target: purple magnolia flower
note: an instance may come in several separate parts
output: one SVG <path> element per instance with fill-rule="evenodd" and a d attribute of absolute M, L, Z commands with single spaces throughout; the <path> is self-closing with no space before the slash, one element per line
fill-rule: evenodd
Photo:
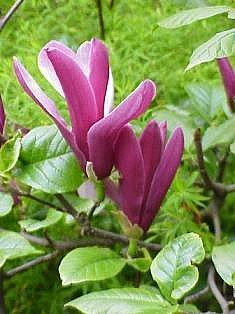
<path fill-rule="evenodd" d="M 71 131 L 67 126 L 65 122 L 58 112 L 54 103 L 42 90 L 22 65 L 17 58 L 14 59 L 14 69 L 20 83 L 26 92 L 55 122 L 63 136 L 71 147 L 81 164 L 81 167 L 85 173 L 86 161 L 92 161 L 95 173 L 99 179 L 107 177 L 110 173 L 113 165 L 114 157 L 112 144 L 121 128 L 131 120 L 136 118 L 144 112 L 151 102 L 155 95 L 155 86 L 153 82 L 149 80 L 144 81 L 115 109 L 111 111 L 113 103 L 113 84 L 111 71 L 109 66 L 108 53 L 107 49 L 101 41 L 93 38 L 90 42 L 86 42 L 81 45 L 76 53 L 61 43 L 54 41 L 49 42 L 41 51 L 37 62 L 42 73 L 51 84 L 65 99 L 67 103 L 70 115 L 71 125 Z"/>
<path fill-rule="evenodd" d="M 114 162 L 116 169 L 120 172 L 120 177 L 118 186 L 106 178 L 106 190 L 108 195 L 116 202 L 132 224 L 137 224 L 145 231 L 147 231 L 159 209 L 180 164 L 184 146 L 184 138 L 182 128 L 177 128 L 173 133 L 165 146 L 167 125 L 163 121 L 159 126 L 156 121 L 150 121 L 138 140 L 132 130 L 129 126 L 123 127 L 118 136 L 114 146 L 115 158 Z"/>
<path fill-rule="evenodd" d="M 229 106 L 230 106 L 232 112 L 235 112 L 235 74 L 233 69 L 228 59 L 229 58 L 224 57 L 226 58 L 217 59 L 218 65 L 220 70 L 224 85 L 227 96 Z"/>
<path fill-rule="evenodd" d="M 4 132 L 5 120 L 6 116 L 5 118 L 5 113 L 3 104 L 1 96 L 0 97 L 0 146 L 2 145 L 4 141 L 3 132 Z"/>

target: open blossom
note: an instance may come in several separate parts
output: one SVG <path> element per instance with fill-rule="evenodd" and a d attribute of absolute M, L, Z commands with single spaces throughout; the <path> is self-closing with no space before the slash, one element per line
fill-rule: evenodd
<path fill-rule="evenodd" d="M 221 74 L 223 81 L 225 89 L 227 95 L 228 103 L 232 111 L 235 112 L 235 74 L 233 69 L 227 57 L 219 59 L 217 59 L 217 60 Z"/>
<path fill-rule="evenodd" d="M 99 40 L 93 38 L 90 42 L 86 42 L 81 45 L 76 53 L 71 50 L 60 42 L 52 41 L 47 44 L 41 51 L 38 58 L 39 69 L 45 77 L 67 102 L 71 123 L 71 131 L 66 124 L 63 118 L 59 114 L 53 101 L 45 94 L 19 61 L 18 59 L 14 58 L 14 69 L 20 83 L 28 95 L 52 118 L 77 157 L 84 172 L 85 172 L 87 161 L 92 161 L 95 173 L 99 179 L 107 177 L 110 173 L 113 166 L 114 156 L 112 144 L 121 128 L 131 120 L 136 118 L 144 112 L 149 105 L 155 95 L 155 86 L 153 82 L 149 80 L 143 81 L 118 107 L 111 111 L 113 104 L 113 85 L 112 76 L 109 64 L 108 52 L 106 46 Z"/>
<path fill-rule="evenodd" d="M 113 199 L 128 218 L 131 223 L 139 225 L 144 231 L 147 231 L 159 209 L 180 164 L 184 146 L 184 136 L 181 128 L 176 128 L 166 145 L 166 133 L 167 127 L 165 121 L 158 125 L 156 121 L 150 121 L 139 139 L 137 139 L 132 129 L 128 126 L 123 127 L 122 131 L 120 132 L 114 147 L 115 157 L 114 165 L 120 174 L 119 183 L 117 187 L 113 182 L 106 180 L 106 187 L 108 195 Z"/>

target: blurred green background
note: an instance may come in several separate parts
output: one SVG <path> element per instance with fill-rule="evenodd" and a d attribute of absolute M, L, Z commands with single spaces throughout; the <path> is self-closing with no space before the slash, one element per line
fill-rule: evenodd
<path fill-rule="evenodd" d="M 227 19 L 225 15 L 217 16 L 205 21 L 193 24 L 173 31 L 160 28 L 156 24 L 163 18 L 182 9 L 205 5 L 234 5 L 233 0 L 114 0 L 114 7 L 110 9 L 108 0 L 102 0 L 105 28 L 105 42 L 109 48 L 112 68 L 115 84 L 115 105 L 125 98 L 144 78 L 150 78 L 158 84 L 158 94 L 152 106 L 164 106 L 168 104 L 180 105 L 186 96 L 185 87 L 186 83 L 199 82 L 220 82 L 218 70 L 214 62 L 197 67 L 188 73 L 183 72 L 194 49 L 217 32 L 233 27 L 233 21 Z M 37 68 L 37 55 L 44 44 L 53 39 L 61 41 L 76 49 L 84 41 L 96 37 L 100 37 L 98 14 L 95 0 L 25 0 L 22 5 L 0 34 L 0 91 L 3 96 L 8 118 L 24 126 L 29 127 L 50 123 L 45 114 L 26 96 L 16 80 L 12 70 L 12 59 L 14 55 L 18 56 L 38 82 L 56 102 L 62 113 L 66 117 L 67 111 L 64 103 L 44 79 Z M 54 263 L 47 265 L 39 266 L 8 281 L 6 285 L 6 294 L 7 306 L 11 314 L 54 313 L 63 313 L 63 304 L 71 298 L 72 294 L 77 288 L 62 288 Z M 1 15 L 5 14 L 14 1 L 0 0 Z"/>

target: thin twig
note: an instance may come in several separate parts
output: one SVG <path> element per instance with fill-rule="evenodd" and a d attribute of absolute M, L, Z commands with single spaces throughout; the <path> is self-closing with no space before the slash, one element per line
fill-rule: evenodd
<path fill-rule="evenodd" d="M 215 197 L 211 200 L 211 201 L 208 207 L 209 211 L 210 212 L 213 223 L 215 237 L 216 243 L 219 243 L 221 239 L 221 224 L 219 216 L 219 208 L 221 207 L 223 200 L 223 199 Z"/>
<path fill-rule="evenodd" d="M 112 9 L 114 5 L 115 0 L 110 0 L 109 4 L 109 8 Z"/>
<path fill-rule="evenodd" d="M 195 293 L 188 296 L 184 299 L 184 303 L 186 304 L 189 303 L 193 303 L 205 295 L 209 292 L 209 288 L 207 285 L 205 288 Z"/>
<path fill-rule="evenodd" d="M 0 314 L 4 314 L 6 313 L 5 304 L 4 295 L 3 284 L 4 282 L 3 277 L 3 273 L 4 272 L 0 271 Z"/>
<path fill-rule="evenodd" d="M 3 136 L 0 132 L 0 148 L 7 140 L 4 136 L 4 134 Z"/>
<path fill-rule="evenodd" d="M 229 314 L 229 307 L 228 303 L 224 297 L 221 293 L 216 284 L 215 279 L 215 271 L 213 266 L 211 266 L 209 270 L 208 277 L 208 284 L 210 288 L 211 291 L 218 302 L 223 312 L 223 314 Z"/>
<path fill-rule="evenodd" d="M 229 185 L 225 185 L 226 194 L 227 193 L 235 192 L 235 184 L 231 184 Z"/>
<path fill-rule="evenodd" d="M 115 233 L 101 229 L 97 228 L 91 226 L 87 216 L 84 213 L 83 215 L 79 214 L 73 206 L 65 199 L 63 195 L 59 194 L 55 195 L 61 203 L 67 213 L 71 214 L 80 226 L 82 230 L 81 234 L 83 235 L 92 236 L 96 238 L 100 238 L 104 239 L 111 240 L 117 243 L 129 244 L 129 239 L 127 236 Z M 158 251 L 162 248 L 159 244 L 151 243 L 146 243 L 143 241 L 138 241 L 138 245 L 141 247 L 145 247 L 148 248 L 153 251 Z"/>
<path fill-rule="evenodd" d="M 105 31 L 104 22 L 103 15 L 102 4 L 102 0 L 96 0 L 96 4 L 97 6 L 99 19 L 100 33 L 101 39 L 105 39 Z"/>
<path fill-rule="evenodd" d="M 1 19 L 0 20 L 0 31 L 2 31 L 5 26 L 10 19 L 20 6 L 23 2 L 25 0 L 16 0 L 12 7 L 9 10 L 5 16 Z"/>
<path fill-rule="evenodd" d="M 73 249 L 74 248 L 92 246 L 96 246 L 94 245 L 101 246 L 111 246 L 114 244 L 112 240 L 108 240 L 94 238 L 82 239 L 63 241 L 50 240 L 50 243 L 47 238 L 43 238 L 32 235 L 24 231 L 21 231 L 21 235 L 26 239 L 31 242 L 38 245 L 46 247 L 51 247 L 51 242 L 53 242 L 53 246 L 55 249 L 60 251 Z"/>
<path fill-rule="evenodd" d="M 227 148 L 225 153 L 222 159 L 220 161 L 219 159 L 218 171 L 216 181 L 221 182 L 222 182 L 224 175 L 227 159 L 229 155 L 229 149 Z"/>
<path fill-rule="evenodd" d="M 41 256 L 37 258 L 25 263 L 10 270 L 5 272 L 4 275 L 5 278 L 9 278 L 17 274 L 27 270 L 39 264 L 49 261 L 53 259 L 59 255 L 59 251 L 55 251 L 46 255 Z"/>
<path fill-rule="evenodd" d="M 64 210 L 60 207 L 50 202 L 44 200 L 35 196 L 30 194 L 31 193 L 25 193 L 18 191 L 14 189 L 12 189 L 14 190 L 10 189 L 14 192 L 20 197 L 30 198 L 31 199 L 37 202 L 45 205 L 60 211 L 62 211 Z"/>
<path fill-rule="evenodd" d="M 88 220 L 92 220 L 91 219 L 96 209 L 100 206 L 100 202 L 96 202 L 92 207 L 90 211 L 89 212 L 88 216 Z"/>

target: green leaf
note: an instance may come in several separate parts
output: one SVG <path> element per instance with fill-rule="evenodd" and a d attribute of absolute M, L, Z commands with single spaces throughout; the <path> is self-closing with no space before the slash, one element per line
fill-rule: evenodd
<path fill-rule="evenodd" d="M 218 126 L 213 126 L 208 128 L 205 133 L 202 139 L 202 145 L 204 150 L 206 150 L 217 145 L 225 144 L 229 144 L 234 141 L 235 137 L 235 117 L 232 118 L 228 120 Z"/>
<path fill-rule="evenodd" d="M 59 267 L 59 271 L 63 286 L 64 285 L 74 284 L 87 281 L 91 281 L 102 280 L 113 277 L 119 273 L 122 270 L 126 263 L 125 259 L 122 258 L 110 249 L 106 248 L 90 247 L 85 248 L 78 248 L 70 252 L 63 258 Z"/>
<path fill-rule="evenodd" d="M 219 109 L 224 107 L 227 106 L 226 95 L 225 97 L 224 89 L 220 86 L 213 86 L 202 84 L 189 84 L 186 86 L 186 90 L 189 96 L 192 101 L 190 104 L 193 108 L 196 113 L 205 121 L 209 123 L 210 123 L 211 119 L 215 117 L 218 112 Z"/>
<path fill-rule="evenodd" d="M 232 243 L 220 246 L 216 246 L 213 248 L 212 255 L 212 259 L 216 269 L 218 273 L 225 282 L 229 285 L 233 286 L 234 284 L 234 280 L 233 275 L 235 271 L 235 242 L 232 242 Z"/>
<path fill-rule="evenodd" d="M 0 217 L 2 217 L 10 213 L 11 210 L 14 203 L 13 199 L 10 193 L 1 192 L 0 190 Z"/>
<path fill-rule="evenodd" d="M 22 229 L 24 229 L 28 232 L 33 232 L 42 229 L 46 228 L 56 223 L 62 218 L 63 215 L 64 214 L 54 209 L 49 209 L 46 217 L 44 220 L 28 219 L 19 221 L 19 223 Z"/>
<path fill-rule="evenodd" d="M 193 140 L 193 136 L 195 129 L 193 126 L 193 122 L 190 116 L 187 112 L 181 110 L 181 111 L 177 110 L 177 108 L 173 106 L 170 106 L 166 109 L 162 110 L 158 110 L 154 112 L 153 113 L 153 118 L 154 118 L 158 121 L 160 121 L 167 120 L 168 126 L 169 131 L 172 132 L 176 127 L 180 126 L 183 128 L 185 140 L 185 148 L 188 150 Z"/>
<path fill-rule="evenodd" d="M 188 10 L 184 10 L 169 17 L 165 19 L 159 23 L 160 26 L 166 28 L 176 28 L 193 23 L 193 22 L 208 18 L 213 16 L 227 12 L 231 9 L 230 8 L 226 6 L 210 6 L 206 7 L 201 7 Z"/>
<path fill-rule="evenodd" d="M 141 257 L 139 258 L 135 258 L 127 260 L 127 263 L 131 266 L 137 270 L 141 272 L 147 272 L 149 269 L 151 265 L 151 260 L 149 258 Z"/>
<path fill-rule="evenodd" d="M 163 295 L 169 300 L 173 302 L 183 297 L 183 295 L 194 287 L 198 280 L 198 270 L 194 263 L 198 264 L 205 258 L 205 253 L 202 241 L 198 235 L 194 233 L 189 233 L 178 237 L 163 248 L 153 261 L 151 267 L 151 273 L 154 279 L 157 283 Z"/>
<path fill-rule="evenodd" d="M 200 312 L 195 305 L 189 304 L 181 304 L 183 305 L 179 305 L 179 309 L 180 313 L 195 314 L 200 314 Z"/>
<path fill-rule="evenodd" d="M 228 18 L 233 19 L 235 19 L 235 9 L 230 9 L 230 11 L 228 13 Z"/>
<path fill-rule="evenodd" d="M 10 259 L 10 260 L 30 255 L 38 254 L 42 253 L 42 251 L 35 249 L 24 237 L 19 234 L 15 232 L 4 230 L 0 230 L 0 267 L 2 267 L 6 260 Z"/>
<path fill-rule="evenodd" d="M 190 59 L 190 61 L 186 69 L 186 71 L 202 63 L 208 62 L 217 59 L 215 58 L 220 58 L 228 56 L 234 55 L 235 47 L 235 28 L 222 32 L 218 33 L 206 42 L 204 43 L 195 50 L 192 55 Z"/>
<path fill-rule="evenodd" d="M 230 150 L 234 155 L 235 153 L 235 142 L 231 144 L 230 146 Z"/>
<path fill-rule="evenodd" d="M 169 314 L 176 313 L 178 306 L 171 305 L 158 294 L 158 289 L 134 288 L 124 288 L 122 289 L 112 289 L 98 292 L 94 292 L 83 296 L 76 299 L 66 304 L 66 306 L 70 306 L 75 308 L 84 313 L 91 314 L 113 314 L 117 313 L 140 314 L 153 314 L 160 313 Z"/>
<path fill-rule="evenodd" d="M 3 176 L 6 172 L 9 172 L 15 165 L 19 157 L 20 153 L 21 146 L 21 142 L 19 138 L 19 134 L 17 132 L 13 139 L 11 139 L 6 142 L 0 149 L 0 172 Z"/>
<path fill-rule="evenodd" d="M 57 128 L 54 126 L 48 126 L 38 127 L 34 129 L 25 136 L 22 141 L 22 148 L 20 158 L 22 163 L 18 170 L 18 179 L 24 183 L 32 187 L 52 194 L 70 192 L 76 190 L 82 181 L 82 173 L 79 167 L 78 162 Z"/>

